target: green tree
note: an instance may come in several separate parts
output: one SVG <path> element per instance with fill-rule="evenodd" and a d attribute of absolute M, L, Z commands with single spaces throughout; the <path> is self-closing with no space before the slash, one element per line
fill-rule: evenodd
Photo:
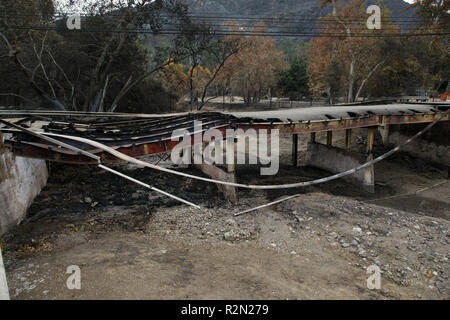
<path fill-rule="evenodd" d="M 299 40 L 293 40 L 288 38 L 283 41 L 280 46 L 280 50 L 284 53 L 287 61 L 291 64 L 300 60 L 301 60 L 307 63 L 308 59 L 308 51 L 310 47 L 310 43 L 305 41 Z"/>
<path fill-rule="evenodd" d="M 307 72 L 307 65 L 305 60 L 298 58 L 291 63 L 288 69 L 280 73 L 280 79 L 277 86 L 281 89 L 283 94 L 289 96 L 293 100 L 297 100 L 309 95 L 309 78 Z"/>

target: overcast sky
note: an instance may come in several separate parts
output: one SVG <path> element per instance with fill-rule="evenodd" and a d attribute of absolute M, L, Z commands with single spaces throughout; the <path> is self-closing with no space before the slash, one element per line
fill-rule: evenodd
<path fill-rule="evenodd" d="M 57 0 L 56 3 L 57 8 L 61 10 L 62 11 L 69 9 L 67 6 L 67 0 Z M 80 7 L 78 6 L 74 6 L 76 7 L 71 7 L 70 10 L 75 12 L 78 11 L 82 11 Z M 415 1 L 413 0 L 403 0 L 403 1 L 408 3 L 412 3 Z M 95 2 L 95 0 L 88 0 L 90 3 Z M 402 1 L 401 0 L 397 0 L 400 1 Z M 115 0 L 111 0 L 113 1 Z"/>

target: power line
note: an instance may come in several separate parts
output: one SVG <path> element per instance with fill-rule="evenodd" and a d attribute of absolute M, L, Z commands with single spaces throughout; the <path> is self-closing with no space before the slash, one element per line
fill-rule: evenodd
<path fill-rule="evenodd" d="M 283 29 L 296 31 L 306 29 L 319 32 L 321 30 L 329 30 L 333 27 L 328 26 L 302 25 L 293 25 L 289 26 L 283 25 L 271 25 L 269 26 L 265 26 L 266 29 Z M 115 25 L 111 23 L 106 23 L 101 25 L 97 25 L 89 23 L 89 28 L 115 28 Z M 382 30 L 385 31 L 401 31 L 401 27 L 389 25 L 388 27 L 383 27 Z M 352 26 L 352 30 L 361 31 L 367 31 L 368 29 L 364 24 Z M 205 27 L 226 28 L 226 26 L 222 24 L 209 24 Z M 446 28 L 439 26 L 434 26 L 427 29 L 430 30 L 441 30 L 445 32 Z M 178 27 L 184 27 L 184 24 L 169 23 L 165 26 Z M 194 31 L 198 30 L 194 26 L 190 28 L 189 27 L 181 29 L 188 31 Z M 239 30 L 227 29 L 213 29 L 220 31 L 229 31 L 231 32 Z M 239 26 L 240 30 L 245 28 L 252 28 L 255 26 Z M 343 27 L 339 25 L 335 26 L 339 29 Z M 138 30 L 145 29 L 147 28 L 134 28 Z M 246 31 L 252 31 L 247 29 Z"/>
<path fill-rule="evenodd" d="M 80 30 L 69 30 L 58 26 L 54 27 L 47 25 L 34 26 L 18 25 L 4 25 L 2 27 L 19 30 L 36 30 L 66 32 L 119 33 L 133 33 L 161 35 L 166 34 L 181 34 L 185 32 L 193 32 L 199 34 L 211 34 L 224 36 L 228 35 L 257 36 L 322 37 L 347 37 L 345 32 L 338 30 L 343 27 L 333 18 L 321 17 L 320 21 L 323 25 L 319 23 L 318 19 L 305 17 L 290 20 L 285 18 L 263 17 L 254 15 L 226 16 L 215 14 L 202 14 L 188 15 L 187 18 L 200 21 L 206 19 L 225 19 L 214 23 L 205 24 L 206 27 L 217 28 L 210 32 L 196 29 L 195 25 L 191 28 L 180 22 L 183 18 L 161 14 L 161 18 L 169 18 L 173 21 L 166 21 L 164 27 L 158 31 L 147 28 L 119 28 L 107 22 L 101 25 L 90 25 Z M 367 21 L 359 16 L 352 20 L 347 16 L 343 21 L 352 24 L 353 37 L 400 37 L 423 36 L 445 36 L 449 34 L 447 27 L 439 25 L 430 27 L 428 32 L 421 31 L 408 33 L 391 33 L 390 31 L 400 32 L 402 26 L 417 25 L 415 18 L 409 18 L 399 17 L 403 22 L 401 26 L 396 26 L 391 19 L 386 19 L 388 26 L 379 31 L 375 30 L 369 31 L 363 24 Z M 6 11 L 5 18 L 15 17 L 20 19 L 28 17 L 42 17 L 42 15 L 34 13 L 21 13 L 14 11 Z M 250 29 L 259 18 L 271 23 L 263 30 L 254 30 Z M 239 30 L 221 29 L 227 27 L 224 23 L 230 20 L 240 19 Z M 58 17 L 67 18 L 67 13 L 59 13 L 54 15 L 54 20 Z M 101 18 L 107 18 L 120 15 L 112 12 L 106 14 Z M 146 14 L 146 12 L 131 12 L 136 15 Z M 85 17 L 100 17 L 89 15 L 81 15 Z M 334 26 L 337 30 L 331 31 Z M 283 14 L 295 16 L 295 14 Z M 250 24 L 245 27 L 245 23 Z"/>
<path fill-rule="evenodd" d="M 139 29 L 138 28 L 128 29 L 123 28 L 117 29 L 91 28 L 84 28 L 77 30 L 70 30 L 64 27 L 37 26 L 2 25 L 2 27 L 11 29 L 20 30 L 48 31 L 80 33 L 125 33 L 147 34 L 162 35 L 175 35 L 182 34 L 184 31 L 177 29 L 168 29 L 157 31 L 143 28 Z M 239 36 L 269 36 L 314 37 L 333 37 L 346 38 L 347 34 L 344 32 L 330 32 L 324 33 L 302 32 L 294 31 L 290 32 L 276 31 L 255 31 L 251 30 L 247 31 L 220 30 L 212 32 L 206 32 L 201 30 L 196 32 L 196 34 L 205 34 L 221 36 L 235 35 Z M 422 36 L 445 36 L 450 35 L 450 32 L 426 32 L 404 33 L 390 33 L 374 32 L 373 34 L 367 33 L 353 33 L 352 37 L 392 38 Z M 197 31 L 195 30 L 186 30 L 189 31 Z"/>
<path fill-rule="evenodd" d="M 312 21 L 316 22 L 320 19 L 321 22 L 339 23 L 334 18 L 318 17 L 310 18 L 312 17 L 307 17 L 292 19 L 281 17 L 252 18 L 241 16 L 188 16 L 186 17 L 192 20 L 199 20 L 203 21 L 208 20 L 220 20 L 224 22 L 228 21 L 233 22 L 240 21 L 249 22 L 266 22 L 299 23 L 308 23 Z M 424 20 L 419 19 L 411 19 L 403 18 L 399 19 L 387 18 L 380 18 L 381 22 L 391 23 L 412 24 L 416 25 Z M 23 13 L 5 13 L 3 17 L 16 18 L 43 17 L 41 14 Z M 354 18 L 347 18 L 341 19 L 341 21 L 351 23 L 359 23 L 357 22 L 366 23 L 367 18 L 356 17 Z M 60 19 L 67 18 L 71 14 L 59 14 L 52 17 L 55 19 Z M 169 18 L 175 20 L 183 20 L 184 18 L 165 16 L 160 16 L 160 18 Z M 121 15 L 108 14 L 109 15 L 102 16 L 106 18 L 111 17 L 121 17 Z M 81 18 L 100 17 L 100 16 L 85 15 L 80 15 Z M 140 14 L 136 11 L 135 15 L 139 16 Z"/>
<path fill-rule="evenodd" d="M 247 15 L 229 15 L 213 13 L 202 13 L 200 14 L 189 14 L 185 17 L 192 19 L 211 19 L 246 20 L 277 20 L 282 19 L 286 21 L 292 20 L 297 21 L 311 18 L 306 14 L 298 15 L 290 13 L 272 13 L 266 16 L 246 14 Z M 420 18 L 404 16 L 392 16 L 390 17 L 382 17 L 381 20 L 384 21 L 415 22 L 419 22 L 424 21 Z M 15 10 L 3 10 L 3 12 L 11 16 L 16 15 L 14 16 L 40 17 L 43 15 L 39 13 L 22 12 Z M 58 12 L 52 16 L 56 18 L 61 18 L 77 14 L 81 17 L 103 16 L 101 15 L 95 15 L 72 12 Z M 368 17 L 354 16 L 349 16 L 340 19 L 343 21 L 365 21 Z M 109 12 L 102 15 L 106 17 L 120 17 L 124 16 L 113 12 Z M 136 11 L 131 14 L 138 16 L 151 13 L 152 12 L 140 11 Z M 335 21 L 334 17 L 320 16 L 316 17 L 324 20 Z M 161 14 L 160 17 L 167 17 L 176 18 L 178 17 L 164 14 Z"/>
<path fill-rule="evenodd" d="M 311 18 L 303 16 L 301 18 L 291 19 L 284 17 L 263 17 L 254 15 L 238 16 L 223 16 L 216 13 L 212 14 L 193 14 L 186 16 L 191 20 L 203 22 L 206 20 L 219 20 L 214 23 L 206 23 L 206 26 L 218 28 L 225 27 L 224 23 L 227 21 L 237 22 L 236 19 L 240 22 L 239 28 L 249 28 L 252 23 L 261 22 L 267 22 L 266 29 L 278 29 L 278 31 L 263 31 L 264 35 L 283 36 L 317 36 L 317 32 L 326 36 L 334 35 L 341 37 L 342 35 L 337 33 L 331 34 L 322 32 L 322 30 L 328 30 L 334 25 L 339 28 L 342 28 L 338 21 L 331 17 L 319 17 L 321 22 L 316 18 Z M 399 24 L 400 28 L 412 29 L 412 27 L 419 25 L 419 19 L 407 17 L 393 17 L 390 19 L 383 19 L 380 21 L 388 23 L 388 27 L 384 27 L 382 31 L 398 31 L 395 24 Z M 347 17 L 341 21 L 354 25 L 352 26 L 353 31 L 367 31 L 363 24 L 367 21 L 359 16 L 353 18 Z M 435 32 L 424 33 L 420 32 L 413 34 L 408 34 L 403 36 L 421 36 L 432 35 L 436 36 L 445 35 L 448 28 L 441 26 L 434 26 L 428 29 Z M 20 13 L 17 11 L 7 11 L 6 17 L 10 18 L 15 15 L 18 19 L 35 16 L 41 17 L 41 14 Z M 219 30 L 214 33 L 225 35 L 229 33 L 232 35 L 245 33 L 246 34 L 253 32 L 252 30 Z M 101 27 L 105 28 L 105 32 L 110 32 L 129 33 L 129 30 L 113 29 L 106 23 Z M 160 18 L 169 18 L 174 21 L 179 21 L 184 19 L 161 14 Z M 164 23 L 169 26 L 184 26 L 184 24 L 171 21 Z M 54 14 L 54 19 L 61 19 L 67 17 L 67 13 Z M 401 35 L 373 34 L 368 36 L 372 37 L 375 36 L 380 37 L 393 36 L 397 37 Z M 171 34 L 179 30 L 161 30 L 156 33 L 162 34 L 167 33 Z M 116 16 L 123 16 L 112 12 L 105 14 L 105 18 Z M 138 16 L 146 14 L 146 12 L 137 11 L 132 13 Z M 145 29 L 142 28 L 135 32 L 146 33 L 151 33 Z M 298 16 L 294 14 L 282 14 L 285 16 Z M 80 16 L 87 17 L 97 17 L 85 14 Z M 359 35 L 355 34 L 355 36 L 366 36 L 366 34 Z M 91 25 L 91 29 L 96 27 Z M 402 19 L 396 21 L 397 18 Z M 102 32 L 98 30 L 94 32 Z M 184 30 L 189 31 L 189 28 Z"/>

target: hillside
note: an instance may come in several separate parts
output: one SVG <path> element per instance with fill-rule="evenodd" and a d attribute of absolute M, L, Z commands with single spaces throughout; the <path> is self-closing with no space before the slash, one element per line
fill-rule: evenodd
<path fill-rule="evenodd" d="M 269 16 L 278 14 L 295 15 L 309 16 L 310 14 L 321 15 L 327 12 L 320 8 L 320 0 L 232 0 L 186 0 L 191 14 L 216 14 L 239 15 L 256 15 Z M 385 0 L 383 5 L 391 10 L 394 17 L 411 17 L 413 12 L 407 9 L 407 3 L 401 0 Z M 379 1 L 369 0 L 368 3 L 376 3 Z"/>
<path fill-rule="evenodd" d="M 185 0 L 189 8 L 190 15 L 213 16 L 218 17 L 216 23 L 228 19 L 232 19 L 238 17 L 276 17 L 280 19 L 275 24 L 275 29 L 283 22 L 282 18 L 294 18 L 300 21 L 311 24 L 315 23 L 318 17 L 326 15 L 331 8 L 324 9 L 320 8 L 320 0 L 305 0 L 301 1 L 297 0 Z M 404 19 L 413 17 L 414 13 L 412 9 L 407 9 L 408 4 L 401 0 L 385 0 L 383 7 L 387 7 L 391 11 L 395 21 L 401 21 L 402 28 L 405 30 L 412 26 L 404 23 Z M 374 4 L 379 1 L 374 0 L 367 0 L 368 4 Z M 305 25 L 298 27 L 298 31 L 305 31 Z"/>

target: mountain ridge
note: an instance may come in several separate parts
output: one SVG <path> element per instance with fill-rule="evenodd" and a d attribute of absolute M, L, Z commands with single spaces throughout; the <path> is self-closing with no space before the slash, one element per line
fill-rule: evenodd
<path fill-rule="evenodd" d="M 330 11 L 332 7 L 320 8 L 320 0 L 305 0 L 301 1 L 297 0 L 184 0 L 188 7 L 189 15 L 199 17 L 209 17 L 209 22 L 211 17 L 218 17 L 217 22 L 223 23 L 226 20 L 232 20 L 237 17 L 248 18 L 252 18 L 257 22 L 257 17 L 266 18 L 270 18 L 275 17 L 281 19 L 276 22 L 278 26 L 283 23 L 282 19 L 293 17 L 304 25 L 298 27 L 299 32 L 304 30 L 306 23 L 315 24 L 318 18 L 327 15 Z M 394 22 L 398 21 L 404 31 L 416 26 L 409 19 L 414 18 L 414 9 L 408 9 L 408 4 L 402 0 L 384 0 L 380 7 L 384 8 L 387 7 L 391 12 Z M 379 0 L 366 0 L 367 6 L 379 3 Z M 294 38 L 306 39 L 310 37 L 295 37 Z"/>
<path fill-rule="evenodd" d="M 206 13 L 221 14 L 256 15 L 267 16 L 281 14 L 287 14 L 302 15 L 312 11 L 326 13 L 329 9 L 320 9 L 320 0 L 305 0 L 301 1 L 297 0 L 185 0 L 185 3 L 188 5 L 190 14 L 202 14 Z M 411 9 L 407 9 L 408 4 L 402 0 L 384 0 L 381 6 L 389 8 L 392 12 L 392 15 L 396 17 L 412 17 L 415 12 Z M 367 5 L 376 4 L 380 1 L 374 0 L 367 0 Z"/>

